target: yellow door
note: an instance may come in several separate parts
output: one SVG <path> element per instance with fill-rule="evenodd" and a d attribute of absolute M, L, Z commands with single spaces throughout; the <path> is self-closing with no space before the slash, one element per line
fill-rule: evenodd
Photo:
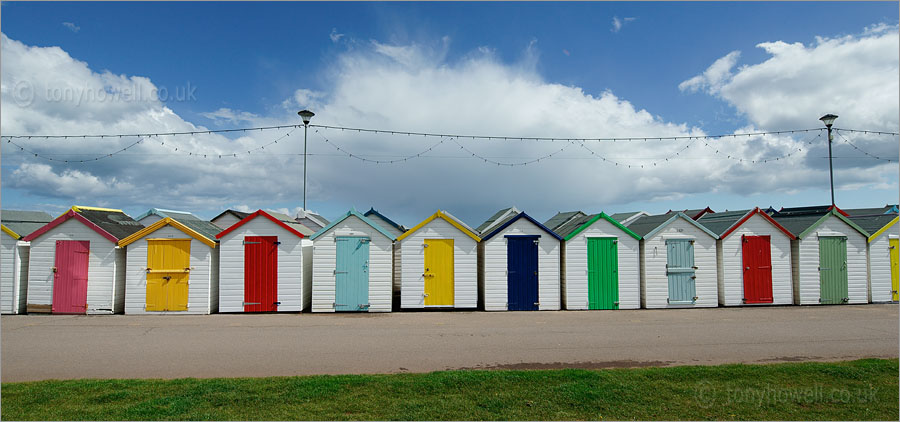
<path fill-rule="evenodd" d="M 425 239 L 424 275 L 425 291 L 424 306 L 454 306 L 454 262 L 453 257 L 454 239 Z"/>
<path fill-rule="evenodd" d="M 898 286 L 898 273 L 900 273 L 898 270 L 898 249 L 898 239 L 889 239 L 890 255 L 891 275 L 892 301 L 898 301 Z"/>
<path fill-rule="evenodd" d="M 148 239 L 146 311 L 186 311 L 188 299 L 188 284 L 190 268 L 190 239 Z"/>

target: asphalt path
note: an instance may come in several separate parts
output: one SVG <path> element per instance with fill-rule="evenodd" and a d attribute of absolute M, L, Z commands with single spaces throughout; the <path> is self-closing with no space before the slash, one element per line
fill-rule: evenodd
<path fill-rule="evenodd" d="M 9 382 L 51 379 L 108 378 L 255 377 L 324 374 L 421 372 L 467 368 L 497 369 L 592 368 L 846 360 L 870 357 L 898 358 L 898 304 L 888 305 L 800 306 L 659 310 L 529 312 L 410 312 L 379 314 L 244 314 L 140 316 L 78 316 L 16 315 L 0 317 L 0 381 Z"/>

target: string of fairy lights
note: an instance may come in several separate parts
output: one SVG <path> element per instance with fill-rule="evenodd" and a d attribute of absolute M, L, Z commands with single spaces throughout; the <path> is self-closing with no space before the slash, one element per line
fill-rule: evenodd
<path fill-rule="evenodd" d="M 343 156 L 374 164 L 399 164 L 421 157 L 444 158 L 464 158 L 460 157 L 436 157 L 428 154 L 448 141 L 454 144 L 468 157 L 492 165 L 512 167 L 538 163 L 544 160 L 563 158 L 556 156 L 572 147 L 579 147 L 590 154 L 590 158 L 597 159 L 617 167 L 632 168 L 650 168 L 680 158 L 687 158 L 682 154 L 698 142 L 713 151 L 716 156 L 742 163 L 758 164 L 785 160 L 803 151 L 804 147 L 812 145 L 822 137 L 825 128 L 766 131 L 713 135 L 683 135 L 656 137 L 633 136 L 623 137 L 548 137 L 536 136 L 528 137 L 485 135 L 467 135 L 443 133 L 403 131 L 309 124 L 313 131 L 327 145 L 331 146 Z M 123 134 L 65 135 L 4 135 L 0 137 L 26 155 L 64 164 L 78 163 L 82 164 L 107 159 L 125 152 L 148 141 L 170 149 L 171 153 L 200 158 L 236 158 L 257 153 L 285 155 L 299 155 L 303 154 L 266 151 L 287 137 L 303 125 L 279 125 L 259 127 L 195 131 Z M 389 159 L 375 159 L 370 155 L 356 153 L 337 143 L 327 135 L 325 131 L 428 138 L 437 138 L 437 142 L 418 152 L 404 156 L 394 156 Z M 190 150 L 174 142 L 174 138 L 180 136 L 197 136 L 217 134 L 273 131 L 286 128 L 288 131 L 256 147 L 228 152 Z M 467 139 L 474 141 L 508 141 L 559 142 L 566 143 L 562 147 L 542 156 L 514 162 L 503 161 L 478 153 L 460 142 Z M 727 152 L 721 142 L 727 140 L 757 139 L 764 136 L 798 134 L 815 133 L 812 137 L 782 156 L 761 158 L 750 158 Z M 41 152 L 25 143 L 29 141 L 54 140 L 123 139 L 136 138 L 134 142 L 111 152 L 94 154 L 88 158 L 56 158 L 67 154 Z M 594 150 L 586 143 L 649 142 L 684 142 L 688 142 L 679 149 L 661 158 L 646 158 L 641 162 L 628 162 Z M 866 157 L 891 163 L 898 161 L 865 151 L 846 137 L 844 133 L 850 134 L 899 136 L 897 132 L 836 128 L 835 132 L 842 141 Z M 328 154 L 307 154 L 323 156 Z"/>

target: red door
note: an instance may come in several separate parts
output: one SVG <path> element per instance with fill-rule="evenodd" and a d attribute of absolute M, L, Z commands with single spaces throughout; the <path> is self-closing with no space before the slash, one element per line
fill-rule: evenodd
<path fill-rule="evenodd" d="M 771 255 L 770 236 L 743 236 L 742 251 L 743 265 L 744 303 L 773 303 Z"/>
<path fill-rule="evenodd" d="M 57 314 L 86 314 L 87 302 L 86 304 L 90 241 L 56 241 L 53 293 L 51 312 Z"/>
<path fill-rule="evenodd" d="M 244 239 L 245 259 L 244 263 L 245 273 L 244 312 L 258 312 L 277 311 L 277 252 L 279 243 L 276 236 L 246 236 Z"/>

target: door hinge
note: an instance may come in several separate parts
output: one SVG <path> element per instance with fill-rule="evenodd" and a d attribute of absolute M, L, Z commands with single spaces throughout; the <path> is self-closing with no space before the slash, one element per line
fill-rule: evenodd
<path fill-rule="evenodd" d="M 692 298 L 692 302 L 696 302 L 698 300 L 698 296 L 695 296 Z"/>
<path fill-rule="evenodd" d="M 280 245 L 283 243 L 279 241 L 276 241 L 272 243 L 275 245 Z"/>
<path fill-rule="evenodd" d="M 255 305 L 261 305 L 261 303 L 259 302 L 242 302 L 242 306 Z"/>
<path fill-rule="evenodd" d="M 257 244 L 261 244 L 262 242 L 247 241 L 243 241 L 242 245 Z"/>
<path fill-rule="evenodd" d="M 339 271 L 335 270 L 334 269 L 333 274 L 336 275 L 340 273 L 344 273 L 345 274 L 350 272 L 348 271 Z"/>
<path fill-rule="evenodd" d="M 276 306 L 280 306 L 281 302 L 279 301 L 275 302 L 273 302 L 273 305 Z"/>

